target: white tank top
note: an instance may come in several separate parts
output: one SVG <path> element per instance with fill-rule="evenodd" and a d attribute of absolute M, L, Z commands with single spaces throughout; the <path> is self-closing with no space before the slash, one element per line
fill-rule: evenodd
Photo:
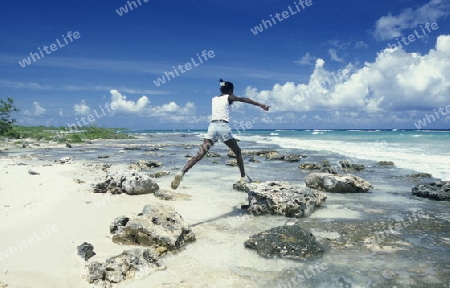
<path fill-rule="evenodd" d="M 220 96 L 217 96 L 212 98 L 212 115 L 211 120 L 224 120 L 228 122 L 229 122 L 230 118 L 229 116 L 230 112 L 230 105 L 228 101 L 228 94 Z"/>

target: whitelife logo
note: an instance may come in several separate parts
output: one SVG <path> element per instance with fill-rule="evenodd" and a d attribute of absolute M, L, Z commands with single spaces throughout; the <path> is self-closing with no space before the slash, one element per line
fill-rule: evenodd
<path fill-rule="evenodd" d="M 66 38 L 66 37 L 70 40 L 70 44 L 71 43 L 75 40 L 79 39 L 81 37 L 80 32 L 76 31 L 72 33 L 72 31 L 68 31 L 66 35 L 67 36 L 62 35 L 63 40 L 61 41 L 64 43 L 61 43 L 60 39 L 56 39 L 56 43 L 59 45 L 53 44 L 48 45 L 50 46 L 44 46 L 42 51 L 40 47 L 38 47 L 38 52 L 32 53 L 34 52 L 30 52 L 28 57 L 23 59 L 23 60 L 18 62 L 22 68 L 24 68 L 28 65 L 32 64 L 31 59 L 34 63 L 35 62 L 40 59 L 45 57 L 45 55 L 49 55 L 59 49 L 57 47 L 61 48 L 69 44 L 69 42 Z M 44 54 L 44 50 L 45 52 L 47 54 Z"/>
<path fill-rule="evenodd" d="M 291 6 L 287 6 L 289 11 L 286 10 L 281 13 L 277 13 L 275 14 L 275 18 L 280 22 L 300 12 L 313 4 L 311 0 L 299 0 L 298 3 L 294 1 L 295 8 L 294 10 Z M 274 26 L 275 24 L 276 26 L 277 22 L 272 15 L 269 15 L 271 21 L 269 20 L 261 20 L 262 23 L 249 30 L 255 35 L 264 31 L 264 27 L 266 29 L 272 27 L 272 22 Z"/>
<path fill-rule="evenodd" d="M 201 55 L 201 57 L 197 52 L 197 58 L 200 62 L 198 64 L 192 56 L 191 61 L 186 63 L 183 65 L 178 65 L 177 67 L 173 66 L 171 67 L 174 69 L 173 72 L 169 72 L 165 71 L 165 73 L 160 77 L 153 81 L 156 86 L 158 87 L 166 83 L 166 80 L 169 81 L 173 79 L 177 76 L 179 76 L 178 70 L 182 73 L 184 73 L 201 64 L 202 64 L 210 59 L 215 57 L 215 54 L 213 50 L 204 50 Z M 185 70 L 182 69 L 184 68 Z"/>

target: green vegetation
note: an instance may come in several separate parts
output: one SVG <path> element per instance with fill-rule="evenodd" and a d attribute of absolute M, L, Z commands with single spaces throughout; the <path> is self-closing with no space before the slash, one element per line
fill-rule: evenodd
<path fill-rule="evenodd" d="M 14 100 L 11 98 L 7 98 L 6 101 L 2 99 L 0 99 L 0 136 L 10 136 L 14 137 L 13 131 L 13 124 L 16 120 L 17 119 L 13 119 L 11 114 L 20 110 L 14 105 Z"/>
<path fill-rule="evenodd" d="M 89 140 L 100 139 L 129 139 L 134 138 L 129 135 L 117 132 L 125 129 L 105 128 L 94 126 L 83 127 L 76 131 L 66 132 L 65 127 L 56 127 L 34 126 L 13 126 L 12 135 L 19 135 L 11 138 L 30 138 L 38 140 L 51 140 L 60 142 L 79 143 Z"/>
<path fill-rule="evenodd" d="M 32 138 L 30 139 L 64 142 L 75 143 L 83 142 L 87 140 L 100 139 L 130 139 L 135 138 L 125 134 L 116 132 L 124 130 L 126 129 L 103 128 L 95 126 L 82 127 L 78 129 L 69 129 L 66 127 L 24 126 L 18 126 L 14 125 L 16 119 L 12 118 L 13 113 L 20 110 L 14 105 L 14 100 L 11 98 L 7 98 L 6 100 L 0 99 L 0 137 L 5 137 L 15 139 Z"/>

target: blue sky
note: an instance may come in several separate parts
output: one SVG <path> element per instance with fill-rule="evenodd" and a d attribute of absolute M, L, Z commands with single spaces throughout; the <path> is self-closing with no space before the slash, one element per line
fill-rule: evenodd
<path fill-rule="evenodd" d="M 13 97 L 21 111 L 16 115 L 20 124 L 65 126 L 80 121 L 81 125 L 93 123 L 105 127 L 121 127 L 139 129 L 206 129 L 210 114 L 211 97 L 218 94 L 219 78 L 234 82 L 236 95 L 248 97 L 272 106 L 270 113 L 249 105 L 233 105 L 232 119 L 236 122 L 250 121 L 253 128 L 319 129 L 328 128 L 414 128 L 421 118 L 427 129 L 450 128 L 450 114 L 445 111 L 450 102 L 450 0 L 316 1 L 224 1 L 188 0 L 176 2 L 149 0 L 121 1 L 50 1 L 8 1 L 2 4 L 0 35 L 2 42 L 0 49 L 0 98 Z M 175 73 L 171 81 L 157 82 L 166 73 Z M 190 63 L 192 69 L 177 70 L 178 77 L 173 69 L 185 64 Z M 198 57 L 204 51 L 203 64 Z M 22 61 L 29 57 L 29 64 Z M 261 26 L 256 34 L 255 26 Z"/>

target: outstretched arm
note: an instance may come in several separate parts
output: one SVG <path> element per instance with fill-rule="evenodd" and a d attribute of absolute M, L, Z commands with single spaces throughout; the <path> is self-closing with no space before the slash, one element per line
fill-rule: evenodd
<path fill-rule="evenodd" d="M 242 102 L 254 105 L 259 107 L 266 111 L 268 111 L 270 107 L 270 106 L 256 102 L 249 98 L 234 96 L 236 95 L 229 95 L 229 100 L 230 104 L 235 101 L 240 102 Z"/>

